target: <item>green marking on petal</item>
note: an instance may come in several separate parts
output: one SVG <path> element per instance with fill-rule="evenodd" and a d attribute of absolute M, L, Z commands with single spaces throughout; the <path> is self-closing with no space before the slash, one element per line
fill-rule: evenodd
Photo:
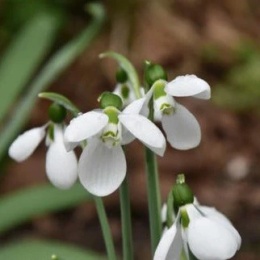
<path fill-rule="evenodd" d="M 120 93 L 121 91 L 121 96 L 125 99 L 127 99 L 129 96 L 130 90 L 127 84 L 122 84 L 121 89 Z"/>
<path fill-rule="evenodd" d="M 160 110 L 161 110 L 163 114 L 169 115 L 173 113 L 175 110 L 172 105 L 165 103 L 161 105 Z"/>
<path fill-rule="evenodd" d="M 154 90 L 153 93 L 154 100 L 158 99 L 159 98 L 167 95 L 164 89 L 166 85 L 166 81 L 162 80 L 157 80 L 153 85 Z"/>
<path fill-rule="evenodd" d="M 183 208 L 180 210 L 181 218 L 181 223 L 184 228 L 187 228 L 189 224 L 190 220 L 187 212 L 185 208 Z"/>
<path fill-rule="evenodd" d="M 111 106 L 107 107 L 102 111 L 109 117 L 109 123 L 118 124 L 119 121 L 118 116 L 119 112 L 115 107 Z"/>

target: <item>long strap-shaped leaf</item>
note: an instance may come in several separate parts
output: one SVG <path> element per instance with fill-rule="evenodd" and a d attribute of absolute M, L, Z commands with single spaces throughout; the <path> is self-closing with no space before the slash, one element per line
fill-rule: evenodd
<path fill-rule="evenodd" d="M 101 5 L 97 4 L 91 4 L 89 10 L 93 16 L 93 20 L 91 24 L 75 39 L 70 42 L 55 54 L 51 59 L 44 67 L 38 75 L 31 84 L 29 88 L 28 94 L 20 101 L 11 119 L 8 124 L 2 132 L 0 136 L 0 161 L 4 155 L 7 148 L 11 141 L 19 131 L 24 124 L 34 103 L 39 92 L 41 92 L 63 72 L 75 59 L 90 43 L 98 33 L 102 26 L 105 16 L 104 11 Z"/>
<path fill-rule="evenodd" d="M 38 15 L 29 21 L 18 35 L 14 39 L 9 47 L 1 58 L 0 71 L 0 91 L 1 95 L 0 110 L 0 123 L 9 109 L 13 104 L 15 100 L 35 72 L 39 65 L 50 49 L 54 41 L 56 33 L 61 21 L 61 16 L 54 16 L 45 12 L 44 14 Z"/>
<path fill-rule="evenodd" d="M 104 260 L 105 258 L 98 254 L 90 251 L 86 250 L 70 245 L 58 242 L 42 240 L 35 241 L 31 240 L 26 240 L 10 244 L 0 248 L 0 259 L 13 260 L 48 260 L 55 259 L 54 254 L 58 260 Z"/>
<path fill-rule="evenodd" d="M 0 234 L 10 229 L 31 219 L 36 216 L 69 208 L 82 202 L 92 199 L 92 196 L 79 184 L 74 185 L 71 189 L 67 190 L 59 190 L 49 184 L 38 186 L 25 189 L 9 194 L 0 198 Z"/>

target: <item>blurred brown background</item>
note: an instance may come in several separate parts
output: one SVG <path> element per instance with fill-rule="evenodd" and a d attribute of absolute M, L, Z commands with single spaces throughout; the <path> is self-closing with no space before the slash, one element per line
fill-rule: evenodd
<path fill-rule="evenodd" d="M 112 0 L 103 2 L 107 11 L 107 21 L 101 33 L 84 53 L 50 86 L 49 90 L 62 93 L 67 96 L 84 111 L 97 107 L 97 98 L 102 91 L 114 89 L 116 64 L 112 60 L 98 60 L 98 54 L 107 50 L 113 50 L 125 55 L 133 62 L 142 77 L 143 61 L 147 59 L 163 65 L 168 73 L 168 78 L 172 79 L 177 75 L 194 74 L 206 80 L 212 87 L 212 100 L 204 101 L 187 98 L 177 99 L 197 117 L 202 129 L 202 142 L 198 148 L 185 152 L 174 150 L 169 146 L 164 158 L 159 158 L 159 164 L 162 198 L 165 199 L 178 173 L 185 173 L 187 181 L 193 189 L 200 203 L 215 207 L 229 217 L 242 236 L 242 248 L 233 259 L 240 260 L 260 259 L 260 116 L 259 112 L 260 92 L 260 2 L 256 0 L 155 0 L 147 1 L 143 0 L 129 1 Z M 94 205 L 87 203 L 68 211 L 41 217 L 6 234 L 0 239 L 4 242 L 27 236 L 54 238 L 103 252 L 105 251 Z M 143 159 L 143 150 L 140 143 L 134 142 L 127 147 L 128 175 L 130 180 L 134 235 L 135 259 L 150 259 L 149 250 L 149 233 L 145 179 Z M 1 177 L 0 192 L 4 194 L 28 186 L 47 181 L 44 169 L 46 147 L 42 146 L 26 161 L 20 164 L 8 160 L 3 169 L 5 174 Z M 84 14 L 82 7 L 86 1 L 60 1 L 68 10 L 70 19 L 62 29 L 57 42 L 56 49 L 69 39 L 73 37 L 88 23 L 88 19 Z M 118 194 L 115 193 L 105 199 L 114 238 L 119 252 L 121 243 L 120 222 L 120 211 L 118 201 Z M 44 124 L 47 119 L 47 110 L 49 102 L 40 100 L 33 110 L 26 129 Z M 1 48 L 5 49 L 12 37 L 5 32 L 1 42 Z M 2 22 L 4 19 L 7 1 L 1 1 L 2 13 Z M 19 28 L 14 26 L 12 33 Z"/>

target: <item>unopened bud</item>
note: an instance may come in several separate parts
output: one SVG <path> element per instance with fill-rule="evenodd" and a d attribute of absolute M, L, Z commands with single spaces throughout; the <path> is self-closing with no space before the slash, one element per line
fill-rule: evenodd
<path fill-rule="evenodd" d="M 156 81 L 160 79 L 165 80 L 167 80 L 167 75 L 165 71 L 161 65 L 157 64 L 153 64 L 147 61 L 145 63 L 145 69 L 144 74 L 145 80 L 149 87 L 151 87 L 154 83 Z"/>
<path fill-rule="evenodd" d="M 174 208 L 177 209 L 187 204 L 193 203 L 194 199 L 194 197 L 193 193 L 190 188 L 185 182 L 185 178 L 183 174 L 181 174 L 177 176 L 176 184 L 173 186 L 172 191 L 174 203 Z"/>
<path fill-rule="evenodd" d="M 56 103 L 53 103 L 49 108 L 48 112 L 49 118 L 50 118 L 52 122 L 57 123 L 62 123 L 64 120 L 66 116 L 67 111 L 66 110 L 63 106 Z"/>

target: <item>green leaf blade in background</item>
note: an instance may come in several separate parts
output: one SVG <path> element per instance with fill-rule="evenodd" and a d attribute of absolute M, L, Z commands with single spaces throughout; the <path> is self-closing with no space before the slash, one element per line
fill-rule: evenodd
<path fill-rule="evenodd" d="M 1 197 L 0 202 L 0 231 L 1 233 L 5 232 L 14 227 L 28 221 L 34 217 L 53 212 L 55 212 L 69 208 L 78 205 L 78 204 L 92 199 L 91 195 L 79 184 L 75 184 L 71 189 L 67 190 L 60 190 L 49 184 L 46 184 L 21 190 Z"/>
<path fill-rule="evenodd" d="M 136 96 L 140 96 L 139 90 L 140 86 L 139 82 L 138 75 L 134 67 L 129 60 L 122 55 L 118 53 L 110 51 L 108 52 L 102 53 L 98 56 L 101 58 L 106 58 L 106 57 L 115 59 L 119 64 L 121 68 L 125 70 L 133 87 L 133 90 L 136 92 Z"/>
<path fill-rule="evenodd" d="M 58 256 L 57 260 L 105 260 L 106 258 L 96 253 L 86 250 L 82 249 L 78 247 L 63 243 L 55 241 L 37 240 L 36 241 L 30 240 L 25 240 L 18 242 L 9 244 L 0 248 L 0 259 L 11 260 L 52 260 L 51 256 L 54 254 Z"/>
<path fill-rule="evenodd" d="M 0 91 L 1 95 L 0 110 L 0 121 L 3 119 L 17 97 L 26 85 L 52 46 L 59 27 L 62 20 L 62 16 L 54 16 L 47 13 L 43 13 L 35 17 L 28 22 L 17 36 L 13 40 L 10 46 L 3 55 L 0 66 Z"/>
<path fill-rule="evenodd" d="M 105 17 L 105 13 L 103 7 L 98 4 L 91 4 L 89 7 L 89 11 L 93 16 L 93 20 L 85 30 L 76 38 L 67 44 L 56 53 L 43 68 L 35 78 L 29 87 L 28 92 L 19 103 L 16 108 L 13 112 L 13 115 L 3 130 L 0 135 L 0 161 L 4 156 L 9 145 L 14 138 L 18 133 L 20 129 L 24 126 L 32 108 L 36 100 L 38 94 L 47 88 L 49 84 L 53 82 L 75 59 L 78 55 L 84 51 L 99 32 L 101 29 L 104 22 Z"/>

